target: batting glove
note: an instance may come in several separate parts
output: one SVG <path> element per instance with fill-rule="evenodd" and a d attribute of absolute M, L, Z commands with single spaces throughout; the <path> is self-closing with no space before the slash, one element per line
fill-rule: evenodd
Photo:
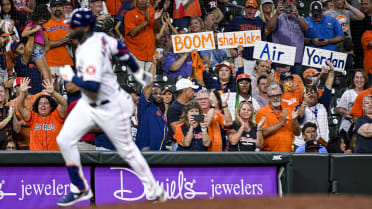
<path fill-rule="evenodd" d="M 60 69 L 60 73 L 61 73 L 63 79 L 68 82 L 71 82 L 74 75 L 75 75 L 70 65 L 66 65 Z"/>
<path fill-rule="evenodd" d="M 145 87 L 151 84 L 152 82 L 152 74 L 143 70 L 144 69 L 140 68 L 133 74 L 135 78 L 137 81 L 138 82 Z"/>

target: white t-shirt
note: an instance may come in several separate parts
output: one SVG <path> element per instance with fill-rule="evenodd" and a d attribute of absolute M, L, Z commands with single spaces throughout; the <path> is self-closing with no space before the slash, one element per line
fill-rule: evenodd
<path fill-rule="evenodd" d="M 358 95 L 358 93 L 353 89 L 347 89 L 342 95 L 340 99 L 337 103 L 337 108 L 340 107 L 344 108 L 349 112 L 350 112 L 352 108 L 356 98 Z M 343 116 L 342 121 L 340 126 L 340 130 L 344 130 L 347 132 L 349 129 L 352 123 L 351 121 L 346 119 Z"/>
<path fill-rule="evenodd" d="M 232 116 L 233 122 L 235 119 L 235 112 L 236 96 L 236 92 L 231 92 L 229 98 L 227 102 L 228 108 Z M 243 98 L 243 97 L 239 95 L 239 103 L 243 101 L 249 101 L 253 105 L 254 111 L 254 115 L 255 115 L 260 107 L 260 106 L 256 99 L 252 97 L 249 97 L 247 100 Z"/>
<path fill-rule="evenodd" d="M 98 93 L 94 93 L 81 89 L 82 93 L 82 99 L 87 101 L 89 103 L 107 100 L 119 94 L 119 85 L 117 81 L 117 78 L 113 71 L 111 61 L 112 55 L 118 54 L 118 41 L 104 33 L 98 32 L 94 32 L 83 44 L 79 45 L 76 51 L 76 67 L 78 72 L 78 76 L 85 81 L 93 81 L 100 82 L 100 88 Z"/>
<path fill-rule="evenodd" d="M 299 124 L 301 128 L 308 122 L 311 122 L 317 125 L 317 133 L 318 137 L 322 137 L 322 139 L 328 143 L 329 137 L 328 116 L 327 111 L 323 104 L 317 103 L 317 104 L 311 107 L 306 107 L 303 121 Z M 295 137 L 295 145 L 300 146 L 305 143 L 301 132 L 301 135 Z"/>

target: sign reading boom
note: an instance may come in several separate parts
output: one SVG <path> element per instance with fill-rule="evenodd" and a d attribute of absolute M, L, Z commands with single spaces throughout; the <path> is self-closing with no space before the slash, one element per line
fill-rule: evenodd
<path fill-rule="evenodd" d="M 193 50 L 199 51 L 215 49 L 215 44 L 213 32 L 204 32 L 202 33 L 196 33 L 177 35 L 172 35 L 173 52 L 176 53 L 180 53 L 189 52 Z"/>
<path fill-rule="evenodd" d="M 278 44 L 261 41 L 257 41 L 254 45 L 254 51 L 253 58 L 261 60 L 272 60 L 272 62 L 277 63 L 289 65 L 293 66 L 295 61 L 296 49 L 295 47 Z"/>
<path fill-rule="evenodd" d="M 338 71 L 343 71 L 345 67 L 346 64 L 347 54 L 333 51 L 315 48 L 309 47 L 305 47 L 304 55 L 303 58 L 302 65 L 307 66 L 309 66 L 317 68 L 321 68 L 322 66 L 326 66 L 326 60 L 329 60 L 332 64 L 333 65 L 335 70 Z"/>

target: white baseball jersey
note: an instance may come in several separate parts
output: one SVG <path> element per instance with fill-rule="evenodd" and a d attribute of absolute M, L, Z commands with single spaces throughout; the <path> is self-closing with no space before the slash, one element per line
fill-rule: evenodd
<path fill-rule="evenodd" d="M 78 73 L 78 77 L 82 78 L 83 81 L 94 81 L 102 83 L 97 94 L 83 89 L 81 89 L 82 93 L 82 99 L 90 103 L 100 101 L 107 100 L 119 92 L 119 85 L 117 81 L 117 78 L 113 71 L 112 66 L 111 59 L 113 54 L 117 54 L 118 52 L 117 46 L 118 44 L 117 40 L 109 36 L 104 33 L 98 32 L 94 32 L 83 44 L 79 45 L 76 51 L 76 68 Z"/>

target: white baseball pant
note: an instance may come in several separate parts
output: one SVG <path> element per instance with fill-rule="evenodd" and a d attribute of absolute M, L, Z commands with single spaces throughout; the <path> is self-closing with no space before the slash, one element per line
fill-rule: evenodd
<path fill-rule="evenodd" d="M 85 189 L 89 188 L 83 174 L 77 143 L 81 137 L 97 124 L 106 134 L 113 144 L 121 157 L 129 163 L 129 164 L 143 183 L 147 199 L 151 200 L 161 195 L 162 190 L 156 183 L 155 179 L 146 161 L 132 139 L 130 131 L 130 116 L 132 115 L 133 107 L 133 103 L 129 94 L 121 90 L 120 92 L 113 96 L 109 103 L 95 107 L 93 107 L 84 100 L 79 100 L 78 102 L 67 118 L 62 129 L 57 138 L 57 141 L 65 161 L 66 165 L 76 165 L 79 169 L 79 175 L 85 183 Z M 71 192 L 80 192 L 77 186 L 72 184 Z"/>

